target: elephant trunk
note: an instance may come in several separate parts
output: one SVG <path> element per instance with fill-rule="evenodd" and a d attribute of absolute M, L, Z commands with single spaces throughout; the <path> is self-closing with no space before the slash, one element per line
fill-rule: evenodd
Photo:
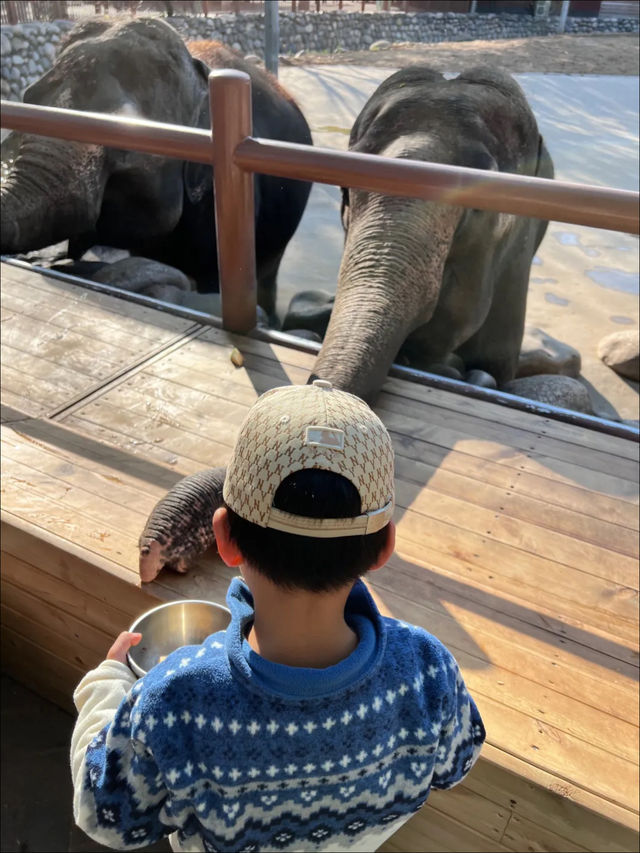
<path fill-rule="evenodd" d="M 92 229 L 97 221 L 105 183 L 104 150 L 99 147 L 28 136 L 23 140 L 15 166 L 0 190 L 0 251 L 10 254 L 41 248 Z"/>
<path fill-rule="evenodd" d="M 409 199 L 369 195 L 360 215 L 352 214 L 344 250 L 335 302 L 327 331 L 310 380 L 321 378 L 331 381 L 334 386 L 355 394 L 372 404 L 392 363 L 407 336 L 431 317 L 438 301 L 444 268 L 454 232 L 462 212 L 460 208 Z M 357 201 L 360 193 L 351 192 L 351 197 Z"/>

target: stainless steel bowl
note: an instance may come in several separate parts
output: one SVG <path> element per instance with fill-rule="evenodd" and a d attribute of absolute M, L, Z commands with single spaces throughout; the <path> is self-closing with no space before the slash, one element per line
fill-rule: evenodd
<path fill-rule="evenodd" d="M 142 638 L 139 644 L 130 648 L 127 657 L 129 666 L 138 677 L 144 676 L 148 671 L 176 649 L 186 645 L 200 644 L 208 636 L 227 627 L 231 618 L 230 612 L 227 608 L 212 602 L 200 600 L 181 600 L 163 604 L 141 615 L 130 627 L 129 631 L 142 633 Z"/>

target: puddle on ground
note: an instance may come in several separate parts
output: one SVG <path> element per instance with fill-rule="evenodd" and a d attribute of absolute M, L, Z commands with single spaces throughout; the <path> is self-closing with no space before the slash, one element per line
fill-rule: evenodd
<path fill-rule="evenodd" d="M 597 249 L 591 248 L 583 245 L 579 235 L 571 232 L 556 231 L 552 233 L 556 240 L 565 246 L 576 246 L 586 255 L 590 257 L 597 257 L 601 254 Z"/>
<path fill-rule="evenodd" d="M 558 280 L 552 277 L 530 277 L 530 283 L 539 284 L 549 283 L 553 284 L 557 284 Z"/>
<path fill-rule="evenodd" d="M 555 294 L 551 292 L 545 292 L 545 299 L 548 303 L 564 306 L 570 304 L 570 300 L 566 299 Z"/>
<path fill-rule="evenodd" d="M 600 286 L 608 289 L 631 294 L 639 294 L 639 277 L 637 272 L 629 272 L 618 269 L 605 267 L 596 267 L 590 270 L 586 270 L 586 275 L 593 281 Z"/>
<path fill-rule="evenodd" d="M 630 324 L 634 324 L 634 320 L 630 317 L 619 315 L 615 315 L 608 318 L 613 322 L 619 324 L 629 325 Z"/>

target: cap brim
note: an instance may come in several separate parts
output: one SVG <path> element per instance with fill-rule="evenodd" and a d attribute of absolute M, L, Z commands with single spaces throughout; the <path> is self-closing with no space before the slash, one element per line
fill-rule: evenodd
<path fill-rule="evenodd" d="M 389 501 L 384 507 L 355 517 L 347 518 L 313 518 L 301 516 L 272 507 L 266 524 L 267 528 L 274 529 L 293 534 L 321 538 L 335 538 L 349 536 L 365 535 L 376 532 L 384 527 L 392 519 L 394 507 L 393 501 Z"/>

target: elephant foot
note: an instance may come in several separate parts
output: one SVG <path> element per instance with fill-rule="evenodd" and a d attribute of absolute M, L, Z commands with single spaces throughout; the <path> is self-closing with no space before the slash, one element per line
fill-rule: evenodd
<path fill-rule="evenodd" d="M 497 383 L 495 379 L 492 375 L 485 371 L 477 369 L 474 369 L 467 372 L 464 377 L 464 381 L 469 384 L 490 389 L 497 389 Z"/>
<path fill-rule="evenodd" d="M 146 258 L 138 257 L 127 257 L 105 266 L 92 276 L 94 281 L 106 284 L 131 292 L 163 298 L 168 294 L 192 291 L 192 284 L 190 279 L 178 269 Z M 173 290 L 164 290 L 171 287 Z"/>
<path fill-rule="evenodd" d="M 292 298 L 282 324 L 282 331 L 299 330 L 308 330 L 317 334 L 320 340 L 324 338 L 331 314 L 334 302 L 334 295 L 322 290 L 313 290 L 299 293 Z"/>
<path fill-rule="evenodd" d="M 426 372 L 447 378 L 463 381 L 463 374 L 456 368 L 444 363 L 439 362 L 431 364 L 426 368 Z"/>

